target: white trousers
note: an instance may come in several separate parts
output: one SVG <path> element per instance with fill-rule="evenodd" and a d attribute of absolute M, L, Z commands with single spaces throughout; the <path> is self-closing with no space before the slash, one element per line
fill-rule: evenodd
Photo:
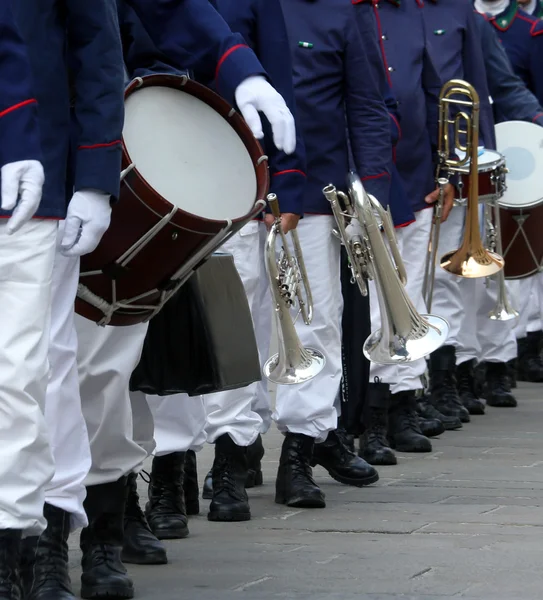
<path fill-rule="evenodd" d="M 541 330 L 541 313 L 543 309 L 543 272 L 530 277 L 518 280 L 507 281 L 508 291 L 517 298 L 515 307 L 519 313 L 519 317 L 516 325 L 515 332 L 517 339 L 526 337 L 527 333 Z"/>
<path fill-rule="evenodd" d="M 140 358 L 148 325 L 144 324 L 122 327 L 99 327 L 95 323 L 76 315 L 75 322 L 79 343 L 77 360 L 78 364 L 80 388 L 83 412 L 87 426 L 92 456 L 92 467 L 85 481 L 85 485 L 96 485 L 115 481 L 138 468 L 147 456 L 147 452 L 134 439 L 134 428 L 129 390 L 130 377 Z"/>
<path fill-rule="evenodd" d="M 206 395 L 200 400 L 181 394 L 164 397 L 149 396 L 148 400 L 155 422 L 156 451 L 158 455 L 174 451 L 199 450 L 206 440 L 213 444 L 222 435 L 229 434 L 238 446 L 247 446 L 254 442 L 259 433 L 265 433 L 269 428 L 271 421 L 271 409 L 267 380 L 263 379 L 244 388 Z M 235 264 L 244 286 L 252 316 L 261 365 L 269 358 L 272 325 L 271 300 L 264 258 L 264 249 L 267 233 L 265 224 L 252 221 L 222 246 L 221 251 L 232 254 Z"/>
<path fill-rule="evenodd" d="M 433 213 L 433 209 L 425 209 L 416 213 L 416 221 L 405 227 L 396 229 L 396 235 L 400 252 L 406 269 L 407 277 L 406 292 L 420 314 L 427 312 L 422 292 L 425 264 Z M 422 389 L 421 377 L 426 369 L 426 362 L 424 358 L 413 362 L 400 365 L 381 365 L 374 363 L 370 363 L 370 381 L 377 377 L 385 383 L 391 384 L 391 390 L 393 394 L 404 391 Z M 370 303 L 372 332 L 381 327 L 381 318 L 375 284 L 370 281 Z"/>
<path fill-rule="evenodd" d="M 58 225 L 56 221 L 32 220 L 11 236 L 6 231 L 7 220 L 3 219 L 0 223 L 0 386 L 1 441 L 0 476 L 0 529 L 22 529 L 25 535 L 39 535 L 46 527 L 43 511 L 46 487 L 53 477 L 54 467 L 43 410 L 48 378 L 48 355 L 52 278 Z"/>
<path fill-rule="evenodd" d="M 298 231 L 314 302 L 314 315 L 312 323 L 307 327 L 300 318 L 296 323 L 296 330 L 303 346 L 311 347 L 324 353 L 326 357 L 326 365 L 318 376 L 303 384 L 287 386 L 278 386 L 275 411 L 273 417 L 280 431 L 305 434 L 319 441 L 324 441 L 329 433 L 337 427 L 338 412 L 335 404 L 339 389 L 342 375 L 341 344 L 341 321 L 343 302 L 340 280 L 340 242 L 331 234 L 335 224 L 334 217 L 325 215 L 307 215 L 299 222 Z"/>
<path fill-rule="evenodd" d="M 79 277 L 79 258 L 65 258 L 58 249 L 54 261 L 51 321 L 51 330 L 49 344 L 50 377 L 47 392 L 45 407 L 45 416 L 51 440 L 51 444 L 55 461 L 55 475 L 46 490 L 46 502 L 71 514 L 71 529 L 87 526 L 87 518 L 83 506 L 86 495 L 84 482 L 91 466 L 91 456 L 87 430 L 82 411 L 77 368 L 77 338 L 74 322 L 74 305 Z M 57 249 L 63 233 L 63 222 L 58 231 Z"/>

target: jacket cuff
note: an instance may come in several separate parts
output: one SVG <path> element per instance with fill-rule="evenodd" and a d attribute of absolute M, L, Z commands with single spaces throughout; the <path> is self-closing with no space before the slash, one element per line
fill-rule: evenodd
<path fill-rule="evenodd" d="M 268 76 L 256 56 L 248 46 L 239 44 L 230 48 L 223 54 L 217 65 L 215 80 L 215 88 L 219 94 L 223 96 L 230 104 L 235 105 L 235 92 L 240 83 L 249 77 L 259 75 Z"/>
<path fill-rule="evenodd" d="M 276 194 L 278 198 L 281 213 L 290 213 L 298 215 L 303 215 L 303 200 L 306 183 L 306 174 L 300 170 L 293 169 L 278 172 L 274 174 L 271 179 L 270 191 Z M 269 207 L 267 207 L 266 212 L 270 212 Z"/>
<path fill-rule="evenodd" d="M 112 196 L 115 202 L 119 197 L 122 152 L 120 140 L 106 144 L 99 144 L 92 146 L 83 146 L 78 149 L 76 158 L 75 181 L 75 191 L 86 189 L 94 189 L 102 191 Z"/>
<path fill-rule="evenodd" d="M 37 115 L 37 103 L 34 99 L 30 99 L 6 109 L 0 113 L 0 130 L 3 142 L 0 146 L 0 166 L 24 160 L 35 160 L 42 161 L 40 137 Z"/>
<path fill-rule="evenodd" d="M 381 174 L 362 177 L 361 180 L 367 193 L 374 196 L 384 208 L 387 208 L 389 204 L 390 189 L 391 179 L 389 174 L 385 172 Z"/>

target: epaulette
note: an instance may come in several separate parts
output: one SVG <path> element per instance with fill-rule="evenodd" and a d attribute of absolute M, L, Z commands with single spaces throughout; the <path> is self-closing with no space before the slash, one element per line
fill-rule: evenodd
<path fill-rule="evenodd" d="M 533 37 L 541 35 L 543 35 L 543 20 L 535 18 L 534 17 L 534 22 L 530 30 L 531 36 Z"/>

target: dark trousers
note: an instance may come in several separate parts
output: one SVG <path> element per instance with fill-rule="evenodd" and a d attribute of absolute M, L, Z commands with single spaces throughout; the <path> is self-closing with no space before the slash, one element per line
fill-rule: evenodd
<path fill-rule="evenodd" d="M 357 284 L 351 282 L 351 274 L 345 249 L 342 246 L 341 265 L 341 272 L 342 292 L 344 303 L 342 322 L 342 350 L 343 376 L 341 390 L 341 413 L 340 423 L 350 434 L 359 435 L 363 430 L 362 420 L 369 379 L 370 362 L 365 357 L 363 353 L 363 344 L 371 332 L 369 296 L 362 296 Z"/>

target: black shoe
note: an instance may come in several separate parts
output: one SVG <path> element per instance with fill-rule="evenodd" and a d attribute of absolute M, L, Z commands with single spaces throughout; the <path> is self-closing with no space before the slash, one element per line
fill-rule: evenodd
<path fill-rule="evenodd" d="M 388 416 L 390 392 L 390 385 L 378 382 L 368 384 L 365 416 L 364 417 L 364 424 L 365 430 L 359 441 L 359 450 L 358 455 L 372 465 L 396 465 L 397 461 L 396 457 L 390 446 L 387 438 L 388 432 Z"/>
<path fill-rule="evenodd" d="M 155 456 L 153 460 L 148 495 L 149 499 L 145 509 L 146 516 L 152 531 L 158 539 L 184 539 L 189 535 L 188 520 L 185 505 L 183 486 L 185 452 L 174 452 L 160 457 Z"/>
<path fill-rule="evenodd" d="M 212 473 L 212 469 L 205 475 L 204 483 L 202 491 L 202 495 L 203 499 L 209 500 L 213 498 L 213 494 Z"/>
<path fill-rule="evenodd" d="M 430 420 L 438 419 L 441 422 L 445 430 L 450 431 L 460 429 L 463 427 L 462 423 L 458 417 L 444 415 L 431 404 L 429 397 L 425 394 L 417 400 L 417 413 L 420 418 Z"/>
<path fill-rule="evenodd" d="M 148 522 L 141 508 L 137 487 L 137 475 L 132 473 L 127 478 L 124 526 L 124 542 L 122 554 L 123 563 L 138 564 L 166 564 L 168 561 L 165 547 L 152 532 Z"/>
<path fill-rule="evenodd" d="M 236 445 L 228 434 L 224 434 L 215 441 L 215 457 L 212 472 L 212 482 L 213 496 L 210 504 L 208 516 L 208 521 L 249 521 L 251 517 L 248 497 L 245 488 L 245 483 L 247 476 L 247 448 Z"/>
<path fill-rule="evenodd" d="M 541 354 L 542 338 L 543 332 L 538 331 L 536 332 L 528 332 L 527 337 L 518 339 L 517 342 L 518 352 L 517 377 L 519 381 L 534 382 L 543 382 L 543 362 L 541 358 Z"/>
<path fill-rule="evenodd" d="M 496 363 L 486 362 L 486 383 L 484 391 L 484 396 L 488 405 L 494 407 L 517 407 L 517 402 L 511 391 L 509 378 L 507 374 L 507 367 L 505 363 Z"/>
<path fill-rule="evenodd" d="M 451 416 L 459 418 L 462 423 L 466 423 L 470 421 L 470 416 L 468 411 L 463 405 L 458 394 L 456 379 L 456 360 L 455 347 L 448 345 L 441 347 L 433 352 L 430 356 L 430 384 L 431 402 L 438 411 L 447 416 Z"/>
<path fill-rule="evenodd" d="M 40 536 L 28 537 L 22 541 L 21 574 L 25 600 L 76 600 L 72 590 L 68 567 L 68 539 L 70 532 L 70 514 L 47 503 L 44 506 L 44 515 L 47 520 L 47 528 Z"/>
<path fill-rule="evenodd" d="M 283 442 L 276 482 L 276 491 L 275 502 L 291 507 L 310 508 L 325 508 L 325 496 L 313 479 L 311 466 L 314 444 L 314 439 L 303 434 L 287 433 Z"/>
<path fill-rule="evenodd" d="M 81 597 L 85 599 L 131 599 L 134 595 L 134 586 L 121 559 L 123 539 L 124 514 L 126 490 L 126 477 L 115 482 L 87 487 L 87 494 L 84 505 L 90 525 L 81 531 L 80 544 L 82 555 Z"/>
<path fill-rule="evenodd" d="M 475 365 L 473 359 L 462 363 L 456 367 L 456 371 L 457 389 L 461 402 L 471 415 L 483 415 L 485 412 L 485 405 L 477 396 L 475 392 L 475 374 L 474 369 Z"/>
<path fill-rule="evenodd" d="M 405 391 L 392 395 L 390 400 L 389 419 L 389 439 L 392 447 L 401 452 L 432 452 L 432 447 L 430 440 L 422 434 L 418 422 L 418 416 L 416 412 L 416 400 L 414 391 Z"/>
<path fill-rule="evenodd" d="M 199 490 L 196 453 L 189 449 L 185 454 L 183 489 L 185 498 L 186 512 L 187 515 L 198 515 L 200 511 L 199 500 Z"/>
<path fill-rule="evenodd" d="M 259 434 L 256 440 L 247 449 L 247 457 L 248 469 L 247 478 L 245 484 L 245 488 L 247 489 L 263 485 L 263 475 L 261 465 L 261 461 L 264 455 L 264 449 L 261 435 Z"/>
<path fill-rule="evenodd" d="M 21 587 L 20 568 L 21 543 L 22 531 L 17 530 L 4 529 L 0 531 L 0 600 L 21 600 L 23 596 Z"/>
<path fill-rule="evenodd" d="M 438 419 L 427 419 L 420 417 L 417 413 L 417 417 L 419 428 L 423 436 L 427 437 L 427 438 L 439 436 L 445 432 L 445 428 L 442 422 Z"/>
<path fill-rule="evenodd" d="M 311 466 L 319 465 L 326 469 L 331 477 L 335 480 L 341 483 L 357 487 L 361 487 L 375 483 L 379 478 L 377 471 L 364 460 L 351 451 L 346 444 L 340 431 L 338 430 L 329 433 L 325 442 L 314 445 L 313 453 L 313 457 L 311 461 Z"/>

